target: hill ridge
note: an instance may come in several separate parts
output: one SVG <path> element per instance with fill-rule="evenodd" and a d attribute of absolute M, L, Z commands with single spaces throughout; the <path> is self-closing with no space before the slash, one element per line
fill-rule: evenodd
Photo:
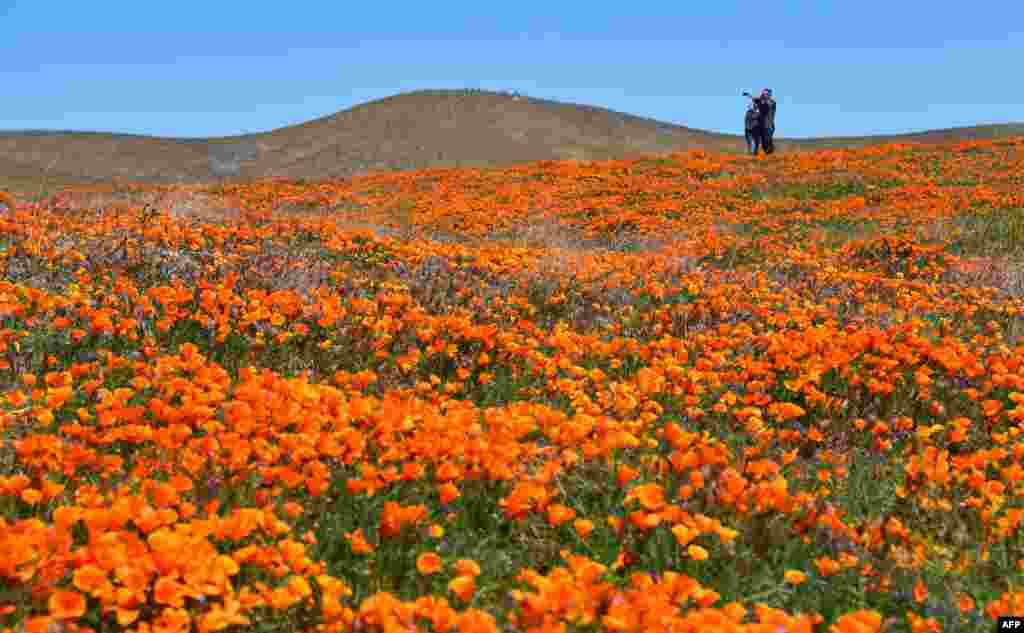
<path fill-rule="evenodd" d="M 514 92 L 471 89 L 425 89 L 400 93 L 364 102 L 322 117 L 260 132 L 210 137 L 177 137 L 79 130 L 0 130 L 0 177 L 93 180 L 120 178 L 155 181 L 201 181 L 220 178 L 277 176 L 310 178 L 345 177 L 368 171 L 433 167 L 485 166 L 543 160 L 573 159 L 594 160 L 699 149 L 737 153 L 746 149 L 741 135 L 708 131 L 597 106 L 526 96 Z M 1024 134 L 1023 124 L 996 124 L 871 137 L 834 137 L 815 139 L 778 139 L 779 150 L 855 146 L 894 140 L 947 140 Z"/>

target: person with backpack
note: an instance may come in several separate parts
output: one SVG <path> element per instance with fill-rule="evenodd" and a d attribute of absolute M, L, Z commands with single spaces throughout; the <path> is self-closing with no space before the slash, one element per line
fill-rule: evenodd
<path fill-rule="evenodd" d="M 751 155 L 756 156 L 761 144 L 761 132 L 759 126 L 759 114 L 757 108 L 753 101 L 749 105 L 745 117 L 745 136 L 748 149 Z"/>

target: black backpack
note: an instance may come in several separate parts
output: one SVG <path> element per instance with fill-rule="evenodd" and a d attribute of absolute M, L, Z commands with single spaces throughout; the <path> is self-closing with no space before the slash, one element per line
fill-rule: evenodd
<path fill-rule="evenodd" d="M 748 131 L 755 129 L 757 126 L 759 117 L 757 109 L 752 107 L 746 111 L 745 120 L 745 129 Z"/>

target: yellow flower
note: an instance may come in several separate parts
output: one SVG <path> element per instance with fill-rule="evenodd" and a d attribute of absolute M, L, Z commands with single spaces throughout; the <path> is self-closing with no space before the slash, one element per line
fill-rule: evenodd
<path fill-rule="evenodd" d="M 468 602 L 471 598 L 476 589 L 476 583 L 473 576 L 466 575 L 464 576 L 459 576 L 450 581 L 448 585 L 449 590 L 459 598 L 463 602 Z"/>
<path fill-rule="evenodd" d="M 800 585 L 806 581 L 806 575 L 803 571 L 789 569 L 785 571 L 784 576 L 786 582 L 793 585 Z"/>
<path fill-rule="evenodd" d="M 690 545 L 687 549 L 689 556 L 695 560 L 701 561 L 706 560 L 709 556 L 708 551 L 704 548 L 700 546 L 696 545 Z"/>

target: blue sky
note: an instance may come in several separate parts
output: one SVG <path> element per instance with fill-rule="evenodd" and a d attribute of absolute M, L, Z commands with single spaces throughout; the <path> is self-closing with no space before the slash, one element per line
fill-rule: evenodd
<path fill-rule="evenodd" d="M 591 104 L 699 128 L 739 133 L 744 105 L 740 92 L 772 87 L 778 101 L 778 134 L 791 137 L 898 132 L 973 124 L 1024 121 L 1024 2 L 991 0 L 968 3 L 903 1 L 815 2 L 571 2 L 321 2 L 141 1 L 57 2 L 0 0 L 0 129 L 74 129 L 176 136 L 226 135 L 267 130 L 329 114 L 372 99 L 420 88 L 479 88 L 516 91 L 532 96 Z"/>

